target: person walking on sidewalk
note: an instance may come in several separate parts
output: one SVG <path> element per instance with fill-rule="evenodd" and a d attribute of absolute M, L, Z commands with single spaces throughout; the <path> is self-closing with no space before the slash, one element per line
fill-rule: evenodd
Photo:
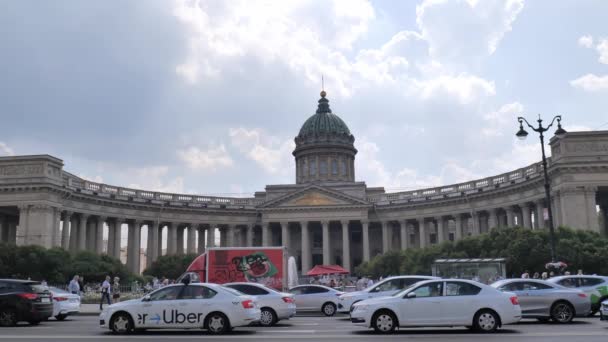
<path fill-rule="evenodd" d="M 80 286 L 78 281 L 79 279 L 78 275 L 75 275 L 68 285 L 68 289 L 70 293 L 80 295 Z"/>
<path fill-rule="evenodd" d="M 110 298 L 111 289 L 110 280 L 111 280 L 110 276 L 106 276 L 105 280 L 102 284 L 101 289 L 101 293 L 100 310 L 103 310 L 103 305 L 104 299 L 107 300 L 108 305 L 109 305 L 113 304 Z"/>
<path fill-rule="evenodd" d="M 112 296 L 115 303 L 118 303 L 120 300 L 120 286 L 119 282 L 120 278 L 118 277 L 114 277 L 114 282 L 112 288 Z"/>

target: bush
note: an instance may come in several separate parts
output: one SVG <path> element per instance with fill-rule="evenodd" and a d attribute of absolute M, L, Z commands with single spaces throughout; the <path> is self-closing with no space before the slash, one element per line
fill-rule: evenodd
<path fill-rule="evenodd" d="M 107 255 L 98 255 L 89 251 L 71 253 L 60 248 L 45 249 L 39 246 L 19 246 L 8 244 L 0 244 L 0 278 L 11 278 L 41 280 L 45 279 L 48 283 L 57 284 L 67 284 L 72 277 L 76 274 L 83 276 L 85 281 L 98 283 L 103 281 L 106 275 L 117 276 L 123 280 L 130 281 L 135 275 L 129 273 L 126 267 L 119 260 Z"/>
<path fill-rule="evenodd" d="M 169 279 L 176 279 L 185 272 L 188 267 L 198 255 L 194 254 L 188 254 L 184 255 L 170 255 L 160 256 L 156 261 L 152 263 L 150 267 L 144 270 L 143 274 L 147 276 L 155 276 L 159 278 L 165 277 Z"/>
<path fill-rule="evenodd" d="M 507 229 L 494 229 L 487 233 L 472 237 L 467 237 L 456 242 L 447 242 L 422 249 L 410 249 L 402 251 L 391 251 L 383 255 L 379 255 L 357 267 L 355 273 L 362 276 L 376 277 L 401 274 L 431 274 L 431 265 L 435 259 L 446 258 L 496 258 L 503 257 L 507 259 L 507 275 L 519 275 L 526 270 L 535 271 L 545 270 L 545 263 L 550 262 L 549 233 L 545 230 L 533 230 L 516 227 Z M 576 230 L 560 227 L 556 232 L 557 245 L 556 250 L 558 260 L 566 262 L 571 273 L 581 268 L 588 274 L 608 274 L 608 263 L 603 262 L 608 254 L 608 240 L 595 232 Z"/>

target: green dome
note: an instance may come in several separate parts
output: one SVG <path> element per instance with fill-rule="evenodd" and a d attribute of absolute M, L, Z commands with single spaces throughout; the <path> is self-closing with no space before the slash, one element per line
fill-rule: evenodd
<path fill-rule="evenodd" d="M 305 121 L 299 132 L 299 136 L 333 134 L 340 134 L 351 135 L 350 130 L 341 118 L 331 112 L 328 102 L 329 102 L 325 97 L 325 92 L 321 93 L 322 98 L 318 101 L 319 103 L 318 108 L 315 114 Z"/>

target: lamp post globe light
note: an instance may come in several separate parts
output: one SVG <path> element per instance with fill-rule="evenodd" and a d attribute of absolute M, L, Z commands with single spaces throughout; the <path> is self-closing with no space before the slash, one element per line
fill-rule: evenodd
<path fill-rule="evenodd" d="M 523 127 L 524 121 L 528 127 L 539 134 L 542 154 L 542 160 L 544 179 L 545 198 L 547 207 L 549 226 L 550 244 L 551 262 L 553 265 L 556 261 L 555 236 L 550 189 L 550 182 L 547 169 L 547 163 L 544 144 L 544 133 L 548 131 L 557 120 L 557 129 L 554 133 L 556 137 L 560 138 L 564 137 L 567 132 L 562 128 L 561 123 L 562 117 L 558 115 L 554 117 L 549 125 L 543 128 L 542 121 L 539 114 L 538 123 L 538 127 L 532 126 L 524 117 L 518 117 L 517 119 L 520 125 L 519 130 L 516 135 L 520 140 L 524 140 L 527 137 L 528 133 Z"/>

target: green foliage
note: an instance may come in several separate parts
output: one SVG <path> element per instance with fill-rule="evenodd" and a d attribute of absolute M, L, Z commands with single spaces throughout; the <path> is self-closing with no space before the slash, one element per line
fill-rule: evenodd
<path fill-rule="evenodd" d="M 159 257 L 150 267 L 144 270 L 143 274 L 148 276 L 165 277 L 171 279 L 177 279 L 180 275 L 184 273 L 188 267 L 192 262 L 198 255 L 194 254 L 188 254 L 184 255 L 167 255 Z"/>
<path fill-rule="evenodd" d="M 119 260 L 106 255 L 97 255 L 89 251 L 85 251 L 74 254 L 59 248 L 46 249 L 38 246 L 18 246 L 6 244 L 0 244 L 0 278 L 12 278 L 41 280 L 45 279 L 48 283 L 65 284 L 76 274 L 83 276 L 86 282 L 101 282 L 106 275 L 117 276 L 124 280 L 128 280 L 133 277 Z"/>
<path fill-rule="evenodd" d="M 378 256 L 356 268 L 355 273 L 359 275 L 376 277 L 401 274 L 431 274 L 431 265 L 435 259 L 446 258 L 495 258 L 502 257 L 507 259 L 507 275 L 519 275 L 526 270 L 540 272 L 545 270 L 545 264 L 550 261 L 549 238 L 548 230 L 533 230 L 517 227 L 506 229 L 494 229 L 489 232 L 478 236 L 465 238 L 456 242 L 447 242 L 422 249 L 410 249 L 403 251 L 393 251 Z M 594 232 L 571 229 L 560 227 L 556 232 L 558 260 L 566 262 L 571 273 L 581 268 L 586 274 L 608 274 L 608 264 L 604 261 L 608 253 L 608 239 Z"/>

